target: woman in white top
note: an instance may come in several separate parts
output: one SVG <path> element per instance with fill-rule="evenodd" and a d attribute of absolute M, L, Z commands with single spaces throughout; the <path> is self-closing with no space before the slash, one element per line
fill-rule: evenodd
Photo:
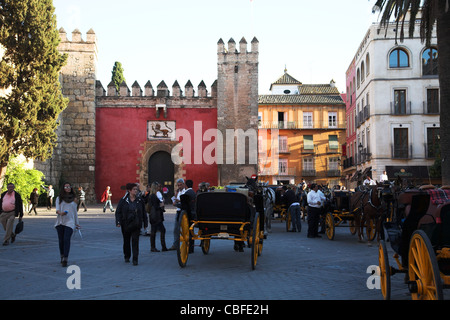
<path fill-rule="evenodd" d="M 55 227 L 57 231 L 59 242 L 59 247 L 61 258 L 61 263 L 63 267 L 67 267 L 67 262 L 70 249 L 70 243 L 71 237 L 75 228 L 80 228 L 78 221 L 76 197 L 75 193 L 70 183 L 65 183 L 62 188 L 59 195 L 56 200 L 56 211 L 57 217 Z"/>

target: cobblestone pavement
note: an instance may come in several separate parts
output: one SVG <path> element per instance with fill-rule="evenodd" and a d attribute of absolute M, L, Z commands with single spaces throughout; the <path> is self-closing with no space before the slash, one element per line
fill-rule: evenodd
<path fill-rule="evenodd" d="M 70 300 L 96 299 L 101 300 L 289 300 L 382 300 L 381 290 L 367 288 L 367 281 L 370 275 L 367 271 L 370 265 L 378 265 L 378 249 L 375 242 L 373 246 L 358 242 L 356 236 L 352 236 L 347 228 L 337 228 L 333 242 L 325 238 L 310 239 L 306 237 L 307 224 L 303 222 L 303 231 L 299 233 L 286 233 L 284 223 L 273 221 L 272 231 L 264 242 L 262 255 L 258 259 L 256 270 L 251 270 L 250 248 L 241 253 L 233 251 L 233 241 L 212 240 L 210 254 L 204 255 L 199 247 L 195 247 L 195 253 L 190 255 L 185 268 L 179 268 L 175 251 L 151 253 L 149 237 L 140 236 L 139 266 L 124 263 L 122 252 L 122 238 L 120 230 L 114 226 L 114 213 L 103 213 L 100 205 L 85 212 L 80 211 L 79 217 L 82 228 L 82 240 L 79 234 L 74 234 L 69 259 L 69 269 L 60 266 L 56 231 L 53 227 L 56 218 L 54 213 L 40 208 L 37 216 L 24 215 L 24 231 L 17 236 L 15 243 L 0 247 L 0 300 L 30 299 L 49 300 L 57 299 Z M 411 300 L 401 275 L 392 278 L 392 300 Z M 168 208 L 165 214 L 166 240 L 169 247 L 173 240 L 174 208 Z M 80 283 L 80 289 L 69 289 L 70 285 Z M 72 265 L 79 266 L 79 272 L 69 270 Z M 73 277 L 79 273 L 79 282 Z M 158 235 L 156 246 L 160 248 Z"/>

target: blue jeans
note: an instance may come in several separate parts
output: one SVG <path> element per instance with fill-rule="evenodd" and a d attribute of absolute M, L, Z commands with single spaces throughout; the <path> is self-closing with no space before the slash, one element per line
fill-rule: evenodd
<path fill-rule="evenodd" d="M 172 245 L 172 247 L 177 247 L 180 239 L 180 235 L 179 220 L 181 215 L 181 211 L 177 210 L 176 213 L 174 227 L 173 236 L 174 234 L 174 241 Z"/>
<path fill-rule="evenodd" d="M 301 214 L 300 205 L 291 205 L 289 208 L 290 213 L 291 217 L 292 225 L 292 231 L 302 232 L 301 231 L 301 227 L 302 229 L 301 222 Z"/>
<path fill-rule="evenodd" d="M 108 205 L 109 207 L 111 212 L 114 212 L 114 208 L 113 208 L 111 200 L 106 200 L 105 204 L 103 208 L 103 212 L 105 212 L 107 207 Z"/>
<path fill-rule="evenodd" d="M 59 248 L 61 257 L 67 258 L 69 254 L 71 237 L 73 233 L 73 229 L 69 227 L 63 225 L 59 225 L 55 227 L 57 231 L 59 243 Z"/>

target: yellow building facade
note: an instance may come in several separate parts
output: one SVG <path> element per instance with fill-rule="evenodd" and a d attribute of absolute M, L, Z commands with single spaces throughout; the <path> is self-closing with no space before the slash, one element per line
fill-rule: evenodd
<path fill-rule="evenodd" d="M 258 139 L 258 172 L 259 180 L 273 185 L 300 184 L 303 180 L 309 184 L 313 182 L 331 186 L 341 184 L 342 174 L 341 164 L 345 150 L 345 104 L 333 81 L 328 84 L 303 84 L 291 76 L 285 71 L 284 75 L 270 86 L 272 94 L 259 96 L 258 117 L 259 122 Z"/>

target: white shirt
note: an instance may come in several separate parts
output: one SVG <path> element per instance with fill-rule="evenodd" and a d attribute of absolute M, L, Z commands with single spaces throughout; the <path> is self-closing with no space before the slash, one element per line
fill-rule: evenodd
<path fill-rule="evenodd" d="M 57 197 L 56 202 L 56 210 L 58 210 L 61 212 L 67 211 L 68 213 L 64 215 L 57 215 L 55 226 L 59 225 L 63 225 L 74 229 L 76 224 L 78 226 L 77 204 L 75 201 L 68 203 L 64 201 L 63 200 L 60 204 L 59 197 Z"/>
<path fill-rule="evenodd" d="M 380 180 L 381 182 L 386 181 L 388 181 L 388 177 L 387 174 L 381 174 L 380 176 Z"/>
<path fill-rule="evenodd" d="M 376 185 L 376 182 L 373 180 L 365 179 L 367 180 L 364 180 L 363 184 L 366 185 Z"/>
<path fill-rule="evenodd" d="M 308 206 L 319 208 L 324 204 L 325 198 L 322 192 L 319 189 L 317 192 L 313 190 L 312 190 L 307 194 L 307 198 Z M 317 203 L 320 202 L 320 204 Z"/>

